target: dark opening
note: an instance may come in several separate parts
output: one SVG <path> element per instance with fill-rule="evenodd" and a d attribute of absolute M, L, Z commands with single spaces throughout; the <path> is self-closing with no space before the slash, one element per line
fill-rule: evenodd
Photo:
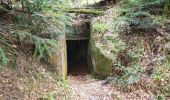
<path fill-rule="evenodd" d="M 76 76 L 79 75 L 87 75 L 88 70 L 87 69 L 87 58 L 88 44 L 88 40 L 67 40 L 67 55 L 68 71 L 68 75 Z"/>

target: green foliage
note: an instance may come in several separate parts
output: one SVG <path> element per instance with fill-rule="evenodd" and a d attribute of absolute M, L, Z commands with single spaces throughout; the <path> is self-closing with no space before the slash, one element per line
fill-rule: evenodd
<path fill-rule="evenodd" d="M 168 98 L 170 95 L 170 84 L 169 84 L 164 87 L 165 93 L 165 94 Z"/>
<path fill-rule="evenodd" d="M 118 83 L 120 85 L 125 86 L 132 85 L 136 83 L 140 80 L 140 73 L 144 72 L 143 71 L 139 63 L 141 60 L 144 54 L 144 50 L 141 44 L 139 43 L 138 42 L 136 46 L 133 46 L 133 48 L 126 46 L 127 44 L 124 43 L 120 38 L 120 37 L 115 38 L 118 39 L 119 42 L 116 42 L 116 40 L 112 40 L 117 44 L 114 45 L 118 45 L 119 49 L 118 48 L 116 55 L 117 53 L 117 58 L 114 64 L 115 73 L 116 72 L 120 72 L 116 74 L 116 77 L 114 77 L 113 84 Z"/>
<path fill-rule="evenodd" d="M 138 82 L 140 78 L 140 76 L 139 76 L 142 71 L 141 66 L 138 64 L 133 65 L 135 66 L 130 67 L 126 66 L 122 66 L 121 63 L 122 62 L 117 61 L 114 65 L 116 66 L 116 70 L 121 72 L 122 74 L 121 75 L 117 75 L 112 82 L 115 84 L 115 83 L 119 83 L 121 85 L 125 86 L 134 84 Z"/>
<path fill-rule="evenodd" d="M 61 85 L 63 87 L 65 87 L 63 88 L 67 90 L 69 88 L 68 81 L 66 80 L 61 79 L 60 81 L 59 79 L 59 83 L 58 81 L 59 85 Z"/>
<path fill-rule="evenodd" d="M 11 13 L 13 18 L 14 18 L 13 33 L 11 38 L 15 38 L 19 40 L 23 44 L 33 44 L 31 45 L 35 46 L 34 51 L 34 57 L 37 56 L 40 58 L 45 57 L 45 56 L 50 54 L 54 49 L 57 49 L 57 37 L 63 33 L 64 33 L 65 27 L 66 24 L 69 23 L 69 19 L 66 15 L 65 17 L 65 13 L 69 7 L 68 0 L 23 0 L 19 1 L 13 1 L 12 4 L 13 8 L 11 9 L 13 10 Z"/>
<path fill-rule="evenodd" d="M 138 28 L 138 29 L 147 30 L 145 31 L 152 30 L 155 28 L 155 23 L 154 25 L 153 21 L 150 16 L 151 16 L 149 13 L 145 12 L 138 12 L 134 13 L 130 16 L 132 17 L 127 20 L 130 25 L 130 26 L 134 26 Z"/>
<path fill-rule="evenodd" d="M 169 73 L 170 65 L 169 61 L 167 59 L 163 59 L 165 60 L 160 64 L 156 65 L 153 73 L 151 76 L 152 79 L 151 82 L 150 86 L 157 91 L 157 99 L 160 100 L 164 100 L 168 99 L 165 97 L 169 97 L 170 93 L 170 87 L 169 83 L 170 83 L 169 79 L 170 77 Z"/>
<path fill-rule="evenodd" d="M 139 73 L 142 72 L 141 67 L 140 65 L 135 65 L 131 68 L 129 67 L 125 68 L 125 76 L 123 77 L 128 77 L 127 82 L 127 84 L 133 84 L 138 82 L 139 80 Z"/>
<path fill-rule="evenodd" d="M 118 17 L 120 18 L 116 18 L 113 24 L 113 28 L 114 32 L 119 33 L 124 32 L 124 30 L 122 26 L 122 24 L 123 24 L 127 23 L 123 20 L 128 19 L 126 17 L 122 16 Z M 124 26 L 127 27 L 129 26 Z"/>
<path fill-rule="evenodd" d="M 134 4 L 144 4 L 157 1 L 161 1 L 159 0 L 128 0 L 129 3 Z"/>
<path fill-rule="evenodd" d="M 164 4 L 163 14 L 167 17 L 169 12 L 170 2 L 169 0 L 165 0 L 165 6 Z"/>
<path fill-rule="evenodd" d="M 7 65 L 9 61 L 9 60 L 6 55 L 2 48 L 0 48 L 0 67 L 3 65 Z M 1 64 L 1 62 L 2 62 L 2 63 Z"/>
<path fill-rule="evenodd" d="M 155 71 L 157 72 L 153 72 L 155 73 L 151 76 L 155 79 L 154 80 L 158 81 L 162 81 L 165 76 L 165 73 L 160 71 Z"/>
<path fill-rule="evenodd" d="M 159 83 L 157 84 L 161 84 L 165 82 L 166 82 L 166 78 L 170 77 L 169 76 L 168 71 L 170 68 L 170 62 L 166 59 L 165 59 L 162 64 L 162 65 L 157 66 L 155 69 L 154 73 L 152 75 L 153 79 L 157 82 Z"/>
<path fill-rule="evenodd" d="M 160 95 L 160 94 L 156 96 L 156 100 L 166 100 L 166 97 L 164 95 Z"/>
<path fill-rule="evenodd" d="M 22 7 L 26 8 L 24 9 L 31 13 L 38 12 L 40 13 L 41 11 L 41 13 L 45 11 L 51 11 L 58 12 L 58 11 L 62 12 L 64 8 L 65 9 L 69 7 L 68 2 L 70 0 L 31 0 L 33 1 L 27 0 L 23 0 L 25 1 L 17 2 L 13 2 L 14 10 L 17 9 L 21 9 L 21 7 Z"/>
<path fill-rule="evenodd" d="M 114 52 L 118 54 L 119 53 L 125 49 L 126 49 L 126 45 L 122 40 L 118 34 L 115 34 L 113 38 L 112 39 L 113 45 L 114 43 L 114 49 L 113 47 Z"/>
<path fill-rule="evenodd" d="M 43 94 L 42 98 L 46 100 L 55 100 L 55 93 L 47 93 Z"/>
<path fill-rule="evenodd" d="M 81 9 L 75 8 L 77 9 L 71 9 L 66 11 L 70 13 L 83 14 L 92 14 L 97 16 L 105 14 L 104 13 L 104 12 L 99 10 L 91 9 Z"/>
<path fill-rule="evenodd" d="M 152 15 L 155 13 L 156 13 L 160 13 L 153 10 L 158 9 L 162 9 L 161 6 L 160 1 L 158 0 L 154 1 L 156 0 L 126 0 L 125 2 L 124 0 L 123 6 L 119 9 L 118 10 L 119 17 L 117 17 L 115 21 L 116 21 L 117 25 L 116 23 L 114 26 L 115 31 L 122 32 L 123 29 L 124 31 L 125 32 L 131 30 L 131 33 L 135 31 L 140 31 L 140 32 L 144 31 L 145 32 L 154 30 L 158 25 L 154 19 L 153 19 Z M 125 30 L 124 30 L 122 26 L 125 26 L 126 28 Z M 128 22 L 126 23 L 120 24 L 123 22 Z M 126 24 L 126 25 L 127 26 L 123 25 Z M 153 13 L 151 12 L 155 12 Z M 128 23 L 128 26 L 127 24 Z"/>
<path fill-rule="evenodd" d="M 129 58 L 132 58 L 134 62 L 139 62 L 142 58 L 144 55 L 144 49 L 141 44 L 140 46 L 140 43 L 137 43 L 138 45 L 133 47 L 132 49 L 128 50 L 127 55 L 131 57 Z"/>
<path fill-rule="evenodd" d="M 34 56 L 34 57 L 39 56 L 39 58 L 45 57 L 46 54 L 50 55 L 51 51 L 53 51 L 53 49 L 58 49 L 54 47 L 58 46 L 57 45 L 57 42 L 55 40 L 51 39 L 42 38 L 35 35 L 33 35 L 29 33 L 22 31 L 16 31 L 15 34 L 19 37 L 20 41 L 31 44 L 34 44 L 35 45 Z"/>
<path fill-rule="evenodd" d="M 95 31 L 103 33 L 107 31 L 109 27 L 106 23 L 105 23 L 99 22 L 101 23 L 94 23 L 93 26 L 93 31 Z"/>

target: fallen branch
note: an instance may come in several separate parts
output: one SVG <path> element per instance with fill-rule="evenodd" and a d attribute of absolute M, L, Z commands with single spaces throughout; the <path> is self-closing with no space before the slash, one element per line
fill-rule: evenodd
<path fill-rule="evenodd" d="M 85 14 L 91 14 L 99 16 L 100 15 L 104 15 L 104 12 L 102 11 L 97 10 L 85 9 L 71 9 L 66 12 L 71 13 Z"/>

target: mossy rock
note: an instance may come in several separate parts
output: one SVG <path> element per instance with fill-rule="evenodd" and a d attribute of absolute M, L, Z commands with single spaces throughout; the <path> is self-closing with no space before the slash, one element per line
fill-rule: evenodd
<path fill-rule="evenodd" d="M 103 54 L 101 53 L 99 48 L 94 47 L 90 50 L 93 50 L 91 52 L 92 66 L 94 70 L 93 69 L 95 77 L 101 79 L 103 79 L 110 75 L 111 75 L 112 71 L 112 60 L 108 58 Z"/>

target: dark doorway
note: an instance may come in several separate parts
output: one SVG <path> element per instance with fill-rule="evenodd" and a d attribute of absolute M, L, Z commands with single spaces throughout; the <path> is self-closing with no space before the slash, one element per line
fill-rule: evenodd
<path fill-rule="evenodd" d="M 78 76 L 79 75 L 87 75 L 87 59 L 88 43 L 90 41 L 86 40 L 67 40 L 67 55 L 68 71 L 68 75 Z"/>

